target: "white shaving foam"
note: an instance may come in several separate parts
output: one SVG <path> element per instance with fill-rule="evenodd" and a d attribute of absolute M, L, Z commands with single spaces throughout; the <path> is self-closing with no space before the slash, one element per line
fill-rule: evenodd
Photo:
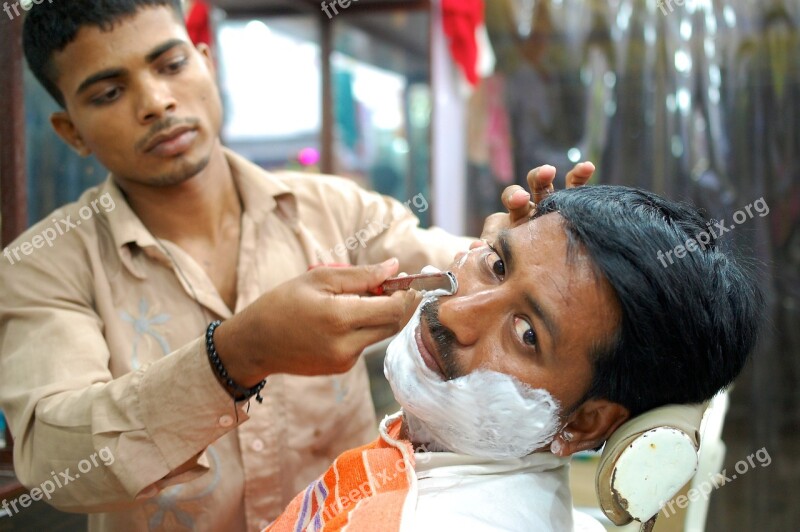
<path fill-rule="evenodd" d="M 396 398 L 402 407 L 411 441 L 422 444 L 430 451 L 447 451 L 496 460 L 522 457 L 551 442 L 558 429 L 558 403 L 547 390 L 531 388 L 512 376 L 488 370 L 477 370 L 465 376 L 446 381 L 426 366 L 420 354 L 415 337 L 415 332 L 420 323 L 421 306 L 436 296 L 430 293 L 418 308 L 411 320 L 388 347 L 384 370 Z"/>

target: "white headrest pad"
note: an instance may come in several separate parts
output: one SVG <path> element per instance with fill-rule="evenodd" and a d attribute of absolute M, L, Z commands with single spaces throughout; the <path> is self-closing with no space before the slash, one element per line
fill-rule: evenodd
<path fill-rule="evenodd" d="M 697 465 L 697 450 L 699 446 L 699 429 L 707 403 L 684 405 L 670 405 L 654 409 L 628 421 L 618 428 L 605 445 L 596 474 L 596 491 L 600 505 L 605 515 L 615 524 L 624 525 L 635 519 L 642 521 L 647 520 L 658 512 L 658 505 L 669 501 L 693 475 Z M 675 461 L 669 462 L 671 454 L 675 454 Z M 626 459 L 620 462 L 626 453 Z M 656 433 L 650 432 L 658 428 Z"/>
<path fill-rule="evenodd" d="M 669 501 L 692 477 L 696 471 L 698 461 L 697 450 L 689 437 L 682 431 L 668 427 L 660 427 L 644 433 L 633 441 L 622 453 L 617 462 L 612 480 L 612 490 L 621 505 L 633 519 L 645 522 L 658 512 L 663 504 Z"/>

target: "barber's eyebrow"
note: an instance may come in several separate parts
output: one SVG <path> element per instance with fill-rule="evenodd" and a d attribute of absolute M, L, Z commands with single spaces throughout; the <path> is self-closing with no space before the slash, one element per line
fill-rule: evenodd
<path fill-rule="evenodd" d="M 128 70 L 121 68 L 111 68 L 96 73 L 86 78 L 79 86 L 75 95 L 79 95 L 94 84 L 104 80 L 122 77 Z"/>
<path fill-rule="evenodd" d="M 552 314 L 535 299 L 530 293 L 526 292 L 524 296 L 526 303 L 530 308 L 533 314 L 544 324 L 548 334 L 555 344 L 560 333 L 556 320 L 554 320 Z M 513 274 L 514 263 L 513 259 L 514 255 L 509 240 L 509 231 L 505 229 L 498 234 L 498 242 L 500 249 L 500 253 L 504 263 L 507 275 Z"/>
<path fill-rule="evenodd" d="M 80 94 L 92 85 L 98 82 L 110 79 L 118 78 L 124 76 L 128 71 L 123 68 L 110 68 L 91 75 L 82 82 L 77 89 L 76 94 Z M 175 38 L 167 41 L 159 45 L 146 55 L 145 59 L 147 63 L 152 63 L 165 53 L 177 46 L 184 45 L 188 43 L 181 39 Z"/>
<path fill-rule="evenodd" d="M 169 40 L 162 44 L 158 46 L 146 56 L 146 62 L 151 63 L 155 61 L 160 56 L 173 48 L 177 46 L 183 45 L 188 43 L 181 39 L 175 38 Z"/>

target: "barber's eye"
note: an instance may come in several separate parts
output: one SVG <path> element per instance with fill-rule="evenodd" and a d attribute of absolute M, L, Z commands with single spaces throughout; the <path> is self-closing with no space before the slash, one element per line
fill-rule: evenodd
<path fill-rule="evenodd" d="M 537 342 L 536 334 L 531 325 L 524 319 L 516 317 L 514 322 L 515 328 L 516 333 L 518 334 L 525 344 L 535 346 Z"/>
<path fill-rule="evenodd" d="M 105 91 L 97 97 L 92 98 L 91 103 L 95 105 L 101 105 L 109 103 L 119 98 L 121 94 L 121 89 L 118 87 L 114 87 Z"/>

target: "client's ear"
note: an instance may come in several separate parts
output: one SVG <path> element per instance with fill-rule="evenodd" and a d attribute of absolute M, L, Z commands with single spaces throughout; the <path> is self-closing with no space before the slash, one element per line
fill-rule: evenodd
<path fill-rule="evenodd" d="M 631 416 L 629 410 L 621 404 L 602 399 L 592 399 L 586 401 L 574 412 L 570 416 L 567 424 L 563 430 L 556 435 L 551 445 L 551 451 L 558 456 L 566 457 L 578 452 L 597 448 L 605 442 L 617 428 Z"/>

